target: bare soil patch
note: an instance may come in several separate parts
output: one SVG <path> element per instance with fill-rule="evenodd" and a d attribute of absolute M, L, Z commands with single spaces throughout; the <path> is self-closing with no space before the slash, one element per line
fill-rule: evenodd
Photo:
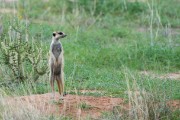
<path fill-rule="evenodd" d="M 180 28 L 160 28 L 159 31 L 160 34 L 166 36 L 172 35 L 175 36 L 180 35 L 179 30 L 180 32 Z M 137 31 L 142 33 L 146 33 L 150 31 L 150 28 L 149 27 L 145 27 L 141 26 L 143 27 L 139 27 L 136 29 Z M 154 27 L 155 31 L 157 28 L 155 29 Z"/>
<path fill-rule="evenodd" d="M 9 2 L 7 3 L 12 2 L 17 2 L 19 0 L 0 0 L 0 2 Z"/>
<path fill-rule="evenodd" d="M 70 92 L 76 93 L 80 92 L 82 94 L 96 94 L 96 93 L 100 94 L 104 94 L 105 92 L 106 91 L 98 90 L 71 90 L 66 92 L 69 94 L 72 93 Z"/>
<path fill-rule="evenodd" d="M 180 72 L 172 73 L 165 74 L 161 75 L 156 74 L 150 71 L 143 71 L 139 72 L 140 75 L 149 76 L 150 77 L 162 79 L 167 79 L 176 80 L 180 80 Z"/>
<path fill-rule="evenodd" d="M 67 95 L 65 96 L 63 101 L 59 101 L 58 97 L 58 93 L 56 93 L 56 96 L 54 101 L 52 101 L 51 97 L 51 93 L 49 93 L 45 94 L 37 95 L 25 96 L 10 98 L 8 98 L 8 105 L 17 104 L 20 102 L 21 103 L 24 105 L 26 104 L 26 106 L 31 106 L 42 113 L 43 114 L 49 115 L 53 115 L 70 116 L 75 119 L 84 119 L 88 117 L 88 116 L 94 119 L 96 119 L 100 117 L 102 113 L 103 112 L 112 111 L 114 106 L 125 106 L 124 100 L 121 98 L 100 97 L 86 96 L 71 95 Z M 79 105 L 84 104 L 84 107 L 83 107 Z"/>
<path fill-rule="evenodd" d="M 175 110 L 180 109 L 180 100 L 172 100 L 167 103 L 173 110 Z"/>
<path fill-rule="evenodd" d="M 16 14 L 17 12 L 17 10 L 8 8 L 0 8 L 0 13 L 9 13 Z"/>
<path fill-rule="evenodd" d="M 83 120 L 89 118 L 96 119 L 100 118 L 103 112 L 112 112 L 116 106 L 122 108 L 121 112 L 130 110 L 129 104 L 123 99 L 121 98 L 101 97 L 86 96 L 70 95 L 70 94 L 65 96 L 64 98 L 65 99 L 60 101 L 58 98 L 58 93 L 56 93 L 56 96 L 54 100 L 51 99 L 51 93 L 47 93 L 45 94 L 41 94 L 26 96 L 6 98 L 5 100 L 6 104 L 12 108 L 16 107 L 16 109 L 23 109 L 21 110 L 28 108 L 30 112 L 34 112 L 38 114 L 44 115 L 67 116 L 71 117 L 74 119 L 81 119 Z M 180 100 L 172 100 L 167 102 L 168 106 L 174 110 L 180 109 Z"/>
<path fill-rule="evenodd" d="M 128 2 L 147 2 L 147 0 L 128 0 Z"/>

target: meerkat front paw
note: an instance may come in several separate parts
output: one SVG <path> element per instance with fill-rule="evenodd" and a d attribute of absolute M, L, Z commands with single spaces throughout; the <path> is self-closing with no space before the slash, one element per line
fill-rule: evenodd
<path fill-rule="evenodd" d="M 55 97 L 55 93 L 52 93 L 51 95 L 51 99 L 54 99 Z"/>
<path fill-rule="evenodd" d="M 60 95 L 59 100 L 64 100 L 64 99 L 63 95 Z"/>

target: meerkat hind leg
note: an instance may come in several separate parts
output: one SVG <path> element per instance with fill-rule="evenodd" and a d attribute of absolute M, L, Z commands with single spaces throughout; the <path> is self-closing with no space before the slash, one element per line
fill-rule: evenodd
<path fill-rule="evenodd" d="M 63 99 L 63 94 L 64 90 L 63 92 L 63 86 L 64 88 L 62 80 L 60 76 L 58 76 L 57 79 L 58 88 L 60 96 L 60 99 Z"/>
<path fill-rule="evenodd" d="M 54 99 L 55 95 L 54 83 L 54 79 L 55 80 L 53 75 L 50 75 L 50 82 L 52 93 L 51 99 Z"/>

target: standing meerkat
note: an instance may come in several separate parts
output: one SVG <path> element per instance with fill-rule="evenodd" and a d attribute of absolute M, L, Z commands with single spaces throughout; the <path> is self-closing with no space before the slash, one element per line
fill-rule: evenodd
<path fill-rule="evenodd" d="M 64 67 L 64 62 L 63 49 L 62 45 L 60 41 L 60 39 L 66 37 L 67 35 L 62 32 L 53 32 L 51 45 L 50 46 L 50 56 L 49 60 L 50 74 L 50 83 L 52 91 L 52 98 L 54 99 L 55 94 L 54 87 L 54 82 L 56 79 L 57 83 L 60 96 L 60 99 L 63 99 L 64 87 L 64 71 L 63 73 Z"/>

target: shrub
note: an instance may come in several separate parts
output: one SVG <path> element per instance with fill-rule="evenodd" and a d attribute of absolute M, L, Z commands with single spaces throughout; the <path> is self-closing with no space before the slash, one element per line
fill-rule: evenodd
<path fill-rule="evenodd" d="M 15 21 L 13 24 L 9 25 L 9 29 L 8 31 L 4 31 L 3 34 L 0 39 L 1 39 L 0 50 L 2 51 L 0 55 L 0 63 L 2 66 L 6 66 L 9 71 L 13 74 L 14 78 L 12 78 L 13 81 L 18 82 L 23 82 L 27 79 L 32 79 L 35 81 L 42 75 L 46 73 L 47 67 L 46 51 L 43 51 L 42 48 L 43 47 L 41 43 L 40 42 L 30 41 L 28 37 L 28 30 L 23 21 L 19 21 L 14 19 Z"/>

